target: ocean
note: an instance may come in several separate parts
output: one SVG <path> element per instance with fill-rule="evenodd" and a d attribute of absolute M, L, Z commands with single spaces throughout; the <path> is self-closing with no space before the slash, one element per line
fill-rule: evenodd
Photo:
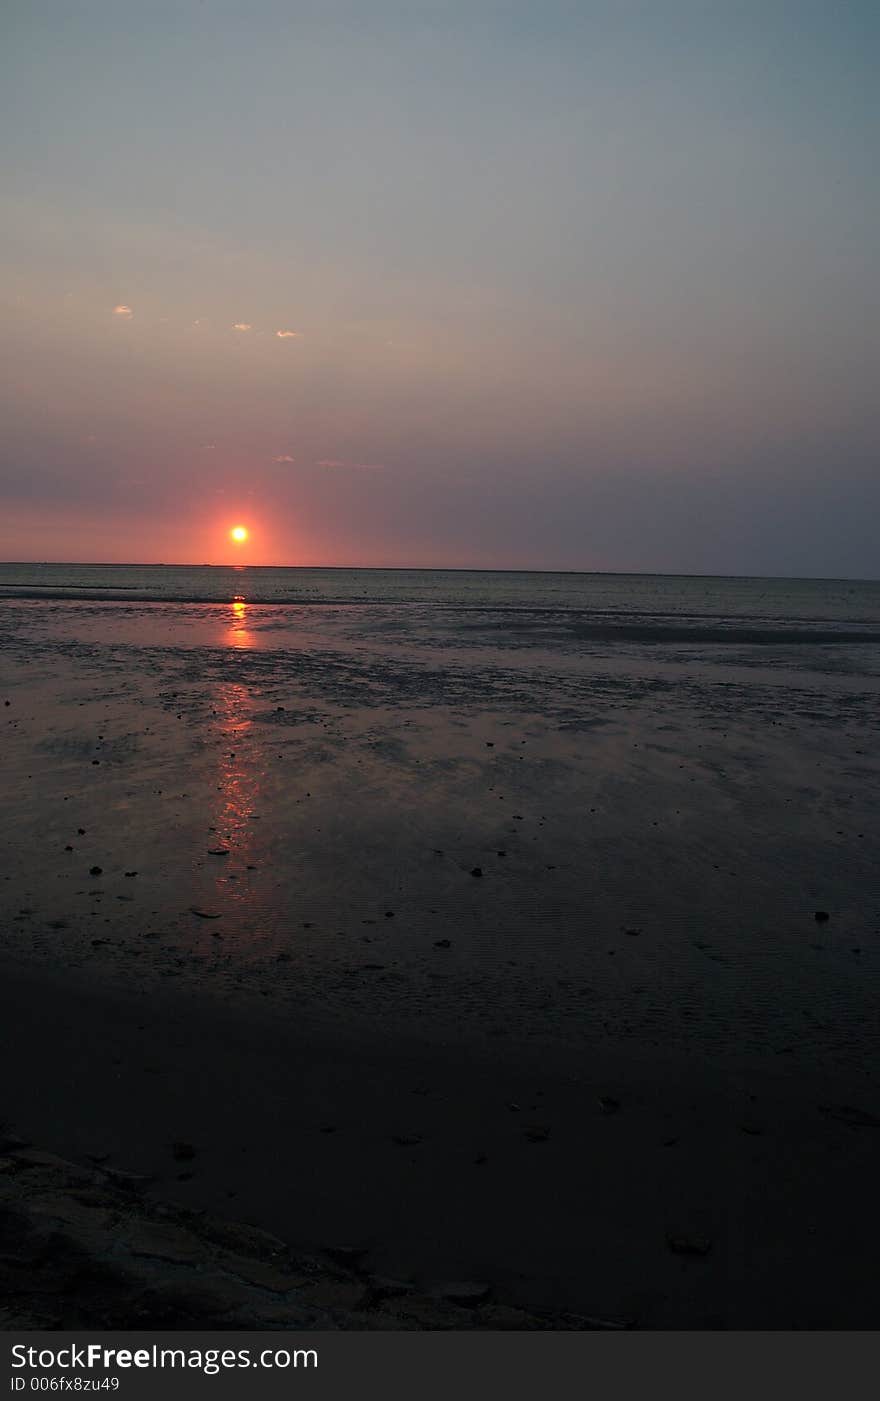
<path fill-rule="evenodd" d="M 880 636 L 880 581 L 511 571 L 187 566 L 177 565 L 38 564 L 0 564 L 0 598 L 136 603 L 286 605 L 295 609 L 310 605 L 428 606 L 450 610 L 521 613 L 547 617 L 557 612 L 594 629 L 597 636 L 663 641 L 673 626 L 676 640 L 683 629 L 692 630 L 696 641 L 713 631 L 731 641 L 779 640 L 779 632 L 792 632 L 792 640 L 872 641 Z"/>

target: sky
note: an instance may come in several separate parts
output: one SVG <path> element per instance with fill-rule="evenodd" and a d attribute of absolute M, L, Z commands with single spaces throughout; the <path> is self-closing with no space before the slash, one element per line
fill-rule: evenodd
<path fill-rule="evenodd" d="M 880 576 L 878 97 L 880 6 L 860 0 L 607 0 L 302 0 L 6 0 L 0 25 L 0 113 L 4 128 L 0 212 L 0 559 L 484 567 L 867 577 Z M 245 546 L 230 543 L 231 526 L 250 528 Z"/>

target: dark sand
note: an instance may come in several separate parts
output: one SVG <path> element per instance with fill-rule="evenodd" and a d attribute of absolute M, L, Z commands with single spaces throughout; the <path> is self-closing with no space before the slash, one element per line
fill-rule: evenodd
<path fill-rule="evenodd" d="M 682 647 L 668 651 L 498 630 L 489 643 L 433 617 L 402 628 L 394 611 L 315 610 L 283 628 L 272 610 L 241 611 L 9 606 L 3 649 L 6 696 L 2 982 L 3 1079 L 0 1117 L 44 1148 L 81 1162 L 96 1154 L 123 1170 L 156 1175 L 147 1197 L 259 1225 L 308 1252 L 342 1240 L 364 1248 L 364 1268 L 430 1288 L 445 1279 L 484 1281 L 504 1305 L 625 1320 L 638 1327 L 877 1327 L 880 1221 L 875 1204 L 880 1145 L 877 693 L 874 647 Z"/>

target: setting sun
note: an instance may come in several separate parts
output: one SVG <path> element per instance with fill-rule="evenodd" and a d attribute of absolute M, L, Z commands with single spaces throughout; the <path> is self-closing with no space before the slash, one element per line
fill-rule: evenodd
<path fill-rule="evenodd" d="M 231 529 L 230 534 L 231 539 L 237 543 L 244 543 L 248 538 L 249 533 L 247 528 L 241 525 L 238 525 Z"/>

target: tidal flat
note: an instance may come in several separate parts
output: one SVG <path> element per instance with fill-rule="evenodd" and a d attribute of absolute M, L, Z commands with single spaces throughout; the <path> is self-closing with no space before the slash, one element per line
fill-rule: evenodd
<path fill-rule="evenodd" d="M 510 1308 L 604 1318 L 636 1327 L 875 1327 L 880 1097 L 876 995 L 880 968 L 879 753 L 880 639 L 860 620 L 616 619 L 570 611 L 376 601 L 297 604 L 3 598 L 0 644 L 4 737 L 2 927 L 3 1118 L 18 1134 L 78 1163 L 91 1158 L 149 1178 L 148 1198 L 258 1226 L 310 1252 L 347 1242 L 367 1271 L 427 1290 L 470 1280 Z"/>

